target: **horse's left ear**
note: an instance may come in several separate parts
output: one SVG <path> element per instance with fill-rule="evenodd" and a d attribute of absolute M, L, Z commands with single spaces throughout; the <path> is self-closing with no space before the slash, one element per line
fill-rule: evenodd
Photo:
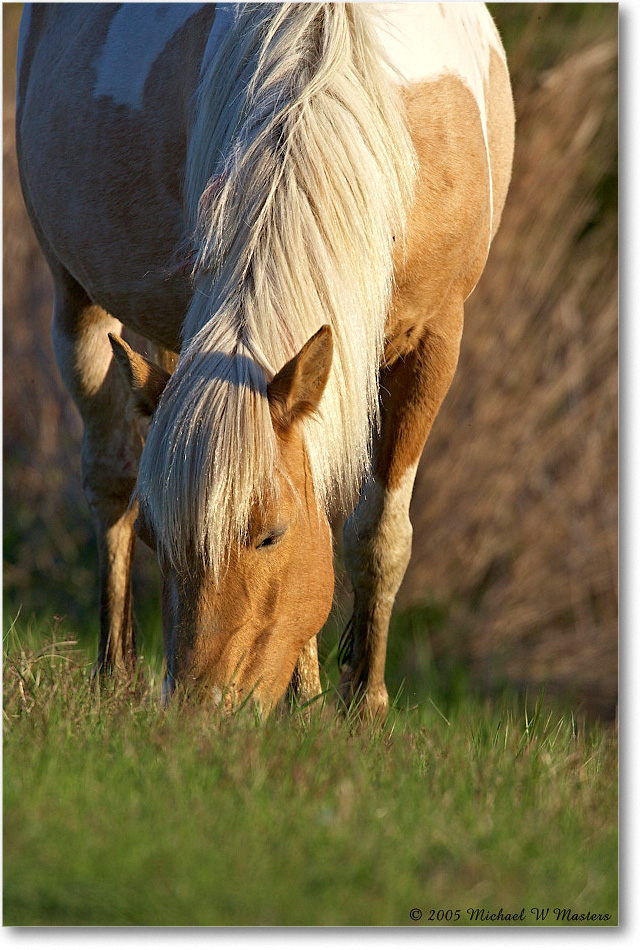
<path fill-rule="evenodd" d="M 268 385 L 267 392 L 271 415 L 274 425 L 284 432 L 295 423 L 316 410 L 324 391 L 330 372 L 333 349 L 332 331 L 330 325 L 324 325 L 276 375 Z"/>
<path fill-rule="evenodd" d="M 116 362 L 131 392 L 134 409 L 145 419 L 151 419 L 161 395 L 170 376 L 164 369 L 136 352 L 121 338 L 115 334 L 109 333 L 109 337 Z"/>

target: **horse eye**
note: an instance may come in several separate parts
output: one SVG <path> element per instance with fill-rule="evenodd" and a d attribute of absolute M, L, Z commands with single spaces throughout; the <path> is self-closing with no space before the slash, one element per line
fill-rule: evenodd
<path fill-rule="evenodd" d="M 270 547 L 276 545 L 281 539 L 286 531 L 285 527 L 274 530 L 262 537 L 256 545 L 256 549 Z"/>
<path fill-rule="evenodd" d="M 273 535 L 269 535 L 257 544 L 257 548 L 263 548 L 271 546 L 275 544 L 278 539 Z"/>

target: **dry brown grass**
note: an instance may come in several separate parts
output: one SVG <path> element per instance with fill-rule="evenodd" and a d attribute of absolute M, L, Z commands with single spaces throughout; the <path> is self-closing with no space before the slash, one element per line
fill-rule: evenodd
<path fill-rule="evenodd" d="M 617 691 L 617 215 L 612 205 L 617 143 L 617 44 L 610 37 L 581 50 L 538 78 L 535 86 L 516 89 L 517 141 L 513 181 L 506 210 L 484 277 L 469 302 L 458 374 L 434 429 L 420 472 L 413 501 L 414 555 L 399 600 L 407 604 L 429 593 L 457 601 L 456 617 L 462 653 L 472 659 L 478 675 L 489 681 L 506 680 L 574 695 L 604 713 L 615 707 Z"/>
<path fill-rule="evenodd" d="M 447 628 L 457 639 L 433 632 L 434 652 L 456 650 L 471 661 L 477 676 L 488 683 L 504 679 L 523 685 L 549 684 L 554 691 L 578 697 L 596 710 L 607 713 L 615 706 L 617 683 L 617 217 L 613 196 L 617 166 L 617 6 L 595 26 L 593 14 L 572 25 L 575 53 L 568 50 L 569 25 L 559 26 L 567 5 L 520 5 L 521 25 L 511 58 L 518 122 L 514 177 L 505 214 L 483 280 L 469 301 L 460 367 L 421 464 L 412 509 L 415 537 L 414 555 L 399 598 L 402 606 L 435 596 L 453 605 Z M 13 74 L 19 5 L 4 5 L 4 304 L 5 588 L 11 603 L 49 612 L 94 611 L 95 587 L 90 521 L 79 486 L 79 419 L 56 373 L 50 339 L 51 281 L 26 218 L 18 184 L 13 131 Z M 545 29 L 549 38 L 545 56 L 532 50 Z M 509 4 L 499 11 L 507 22 L 517 8 Z"/>

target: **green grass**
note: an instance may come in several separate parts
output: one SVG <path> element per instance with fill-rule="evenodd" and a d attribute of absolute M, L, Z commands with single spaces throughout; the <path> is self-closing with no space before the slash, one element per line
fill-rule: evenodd
<path fill-rule="evenodd" d="M 431 654 L 429 630 L 450 634 L 449 605 L 430 604 L 393 619 L 387 679 L 398 704 L 382 730 L 357 729 L 328 709 L 321 718 L 286 713 L 259 724 L 248 711 L 224 721 L 212 709 L 174 706 L 160 713 L 160 656 L 157 578 L 142 561 L 136 590 L 137 627 L 146 661 L 135 689 L 113 686 L 98 693 L 88 684 L 96 637 L 95 549 L 88 512 L 71 481 L 47 461 L 45 482 L 24 479 L 40 450 L 27 431 L 21 455 L 5 459 L 5 590 L 8 617 L 23 603 L 26 608 L 4 641 L 4 925 L 103 924 L 353 924 L 422 925 L 471 922 L 468 910 L 525 914 L 524 924 L 537 923 L 530 909 L 551 908 L 543 924 L 601 922 L 556 920 L 555 908 L 610 915 L 609 926 L 617 921 L 617 745 L 612 728 L 578 722 L 576 711 L 512 693 L 483 696 L 458 661 Z M 491 4 L 509 55 L 514 85 L 527 88 L 574 50 L 617 33 L 618 4 Z M 615 132 L 611 163 L 598 183 L 596 216 L 617 211 Z M 12 77 L 19 5 L 5 4 L 5 80 Z M 336 684 L 336 628 L 321 642 L 327 680 Z M 41 621 L 48 609 L 65 617 L 57 626 Z M 417 924 L 409 918 L 412 907 L 423 911 Z M 586 161 L 603 161 L 599 150 Z"/>
<path fill-rule="evenodd" d="M 469 910 L 524 914 L 526 924 L 536 923 L 530 908 L 551 908 L 546 924 L 555 923 L 555 907 L 575 913 L 609 914 L 608 926 L 617 922 L 617 765 L 615 736 L 605 727 L 578 725 L 572 713 L 548 713 L 540 697 L 529 710 L 508 695 L 494 702 L 461 693 L 442 709 L 437 691 L 416 709 L 394 708 L 382 729 L 360 728 L 336 715 L 331 704 L 320 714 L 281 712 L 260 723 L 248 710 L 224 720 L 216 710 L 178 703 L 159 711 L 160 668 L 146 664 L 135 686 L 110 686 L 98 691 L 89 682 L 91 655 L 65 639 L 63 630 L 26 629 L 19 620 L 4 637 L 4 925 L 20 925 L 422 925 L 471 922 Z M 424 914 L 418 924 L 409 917 L 414 907 Z"/>

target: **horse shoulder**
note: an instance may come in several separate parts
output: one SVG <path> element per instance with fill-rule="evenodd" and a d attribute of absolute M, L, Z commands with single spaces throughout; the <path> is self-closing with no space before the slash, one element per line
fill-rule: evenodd
<path fill-rule="evenodd" d="M 387 329 L 388 347 L 398 353 L 413 349 L 429 321 L 438 322 L 441 313 L 452 302 L 465 300 L 476 286 L 486 262 L 491 241 L 498 227 L 510 179 L 514 137 L 514 115 L 512 97 L 503 51 L 491 44 L 478 52 L 483 84 L 481 93 L 463 69 L 454 69 L 452 57 L 427 78 L 402 87 L 403 107 L 416 154 L 418 170 L 414 199 L 407 219 L 406 240 L 395 244 L 395 292 Z"/>

